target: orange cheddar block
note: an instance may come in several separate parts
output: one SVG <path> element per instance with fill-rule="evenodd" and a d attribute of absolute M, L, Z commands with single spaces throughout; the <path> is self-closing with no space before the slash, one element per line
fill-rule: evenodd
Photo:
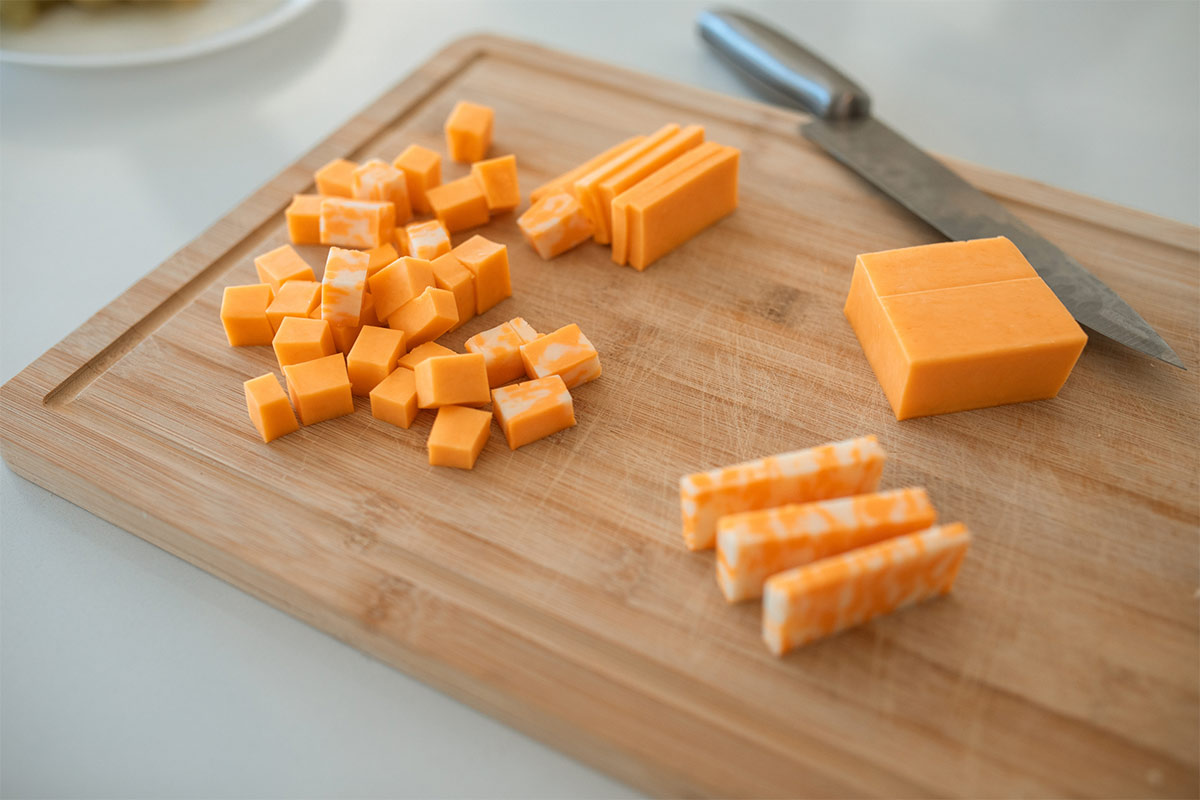
<path fill-rule="evenodd" d="M 307 318 L 320 306 L 321 290 L 321 283 L 311 280 L 294 280 L 286 283 L 281 286 L 266 312 L 273 331 L 277 331 L 284 317 L 300 317 Z"/>
<path fill-rule="evenodd" d="M 327 197 L 322 200 L 320 210 L 320 244 L 365 250 L 379 247 L 391 240 L 394 227 L 394 208 L 391 203 L 348 199 L 337 197 Z"/>
<path fill-rule="evenodd" d="M 727 467 L 685 476 L 680 481 L 683 538 L 688 548 L 693 551 L 714 547 L 719 518 L 732 514 L 769 508 L 791 503 L 805 503 L 875 491 L 886 459 L 885 454 L 873 435 L 803 450 L 795 451 Z"/>
<path fill-rule="evenodd" d="M 580 204 L 593 225 L 597 241 L 607 241 L 605 222 L 601 218 L 598 197 L 600 183 L 619 172 L 632 163 L 678 134 L 681 130 L 679 125 L 673 123 L 664 126 L 646 138 L 637 145 L 589 173 L 578 178 L 573 185 L 573 194 Z"/>
<path fill-rule="evenodd" d="M 429 358 L 440 356 L 456 355 L 455 351 L 438 343 L 430 341 L 412 348 L 408 353 L 398 359 L 398 367 L 410 370 L 414 370 L 419 363 Z"/>
<path fill-rule="evenodd" d="M 476 162 L 471 166 L 471 176 L 483 191 L 489 213 L 495 214 L 513 210 L 520 204 L 520 194 L 516 159 L 513 154 L 500 157 Z"/>
<path fill-rule="evenodd" d="M 519 217 L 517 222 L 525 238 L 543 259 L 549 260 L 593 237 L 594 227 L 577 200 L 567 192 L 546 195 L 536 202 Z"/>
<path fill-rule="evenodd" d="M 296 194 L 293 198 L 285 212 L 289 238 L 292 244 L 305 245 L 320 245 L 320 230 L 319 226 L 321 195 L 311 194 Z"/>
<path fill-rule="evenodd" d="M 265 443 L 297 430 L 299 425 L 287 396 L 274 374 L 269 373 L 244 382 L 244 388 L 250 419 Z"/>
<path fill-rule="evenodd" d="M 489 386 L 496 387 L 526 377 L 526 371 L 520 349 L 522 345 L 535 340 L 540 336 L 530 325 L 520 317 L 470 337 L 465 343 L 465 349 L 469 352 L 481 354 L 484 358 L 487 372 Z"/>
<path fill-rule="evenodd" d="M 437 415 L 431 429 L 427 444 L 430 465 L 472 469 L 490 434 L 491 413 L 483 410 L 458 406 L 445 406 L 437 410 Z"/>
<path fill-rule="evenodd" d="M 449 232 L 453 233 L 486 224 L 489 220 L 488 204 L 482 188 L 471 175 L 430 189 L 427 193 L 427 198 L 436 217 Z"/>
<path fill-rule="evenodd" d="M 273 338 L 272 345 L 280 367 L 304 362 L 337 353 L 330 325 L 326 320 L 294 317 L 289 316 L 283 318 Z"/>
<path fill-rule="evenodd" d="M 461 163 L 470 163 L 484 159 L 491 144 L 494 113 L 489 107 L 465 101 L 458 101 L 445 123 L 447 150 L 451 159 Z"/>
<path fill-rule="evenodd" d="M 315 281 L 315 276 L 312 269 L 290 245 L 284 245 L 255 258 L 254 262 L 259 281 L 270 285 L 274 293 L 278 295 L 282 285 L 289 281 Z"/>
<path fill-rule="evenodd" d="M 367 268 L 369 278 L 391 263 L 401 257 L 395 248 L 392 243 L 388 243 L 366 251 L 369 257 Z"/>
<path fill-rule="evenodd" d="M 373 388 L 369 394 L 372 415 L 376 418 L 405 429 L 410 427 L 418 412 L 415 377 L 412 370 L 397 368 Z"/>
<path fill-rule="evenodd" d="M 384 268 L 369 279 L 370 292 L 374 300 L 374 313 L 380 319 L 386 319 L 406 304 L 418 296 L 427 288 L 435 285 L 433 267 L 430 262 L 419 258 L 401 257 Z"/>
<path fill-rule="evenodd" d="M 344 197 L 348 198 L 353 197 L 353 179 L 354 171 L 358 165 L 354 162 L 344 159 L 335 159 L 317 170 L 313 177 L 319 195 L 328 196 Z"/>
<path fill-rule="evenodd" d="M 476 300 L 476 313 L 482 314 L 504 299 L 512 295 L 512 289 L 507 249 L 505 245 L 493 242 L 480 235 L 475 235 L 455 248 L 451 251 L 462 265 L 471 273 L 474 279 Z"/>
<path fill-rule="evenodd" d="M 511 451 L 575 425 L 572 397 L 559 375 L 549 377 L 498 388 L 492 391 L 493 413 L 505 436 Z"/>
<path fill-rule="evenodd" d="M 402 171 L 406 178 L 408 194 L 413 211 L 420 214 L 428 214 L 431 210 L 426 197 L 427 190 L 441 184 L 441 156 L 436 152 L 418 145 L 409 145 L 393 162 L 393 166 Z"/>
<path fill-rule="evenodd" d="M 370 256 L 364 252 L 331 247 L 327 257 L 322 283 L 322 317 L 332 325 L 344 327 L 354 327 L 360 325 L 360 317 L 365 301 L 364 297 L 367 281 L 367 272 Z"/>
<path fill-rule="evenodd" d="M 482 354 L 467 353 L 432 357 L 419 362 L 414 369 L 419 408 L 437 408 L 448 405 L 480 406 L 486 404 L 490 398 L 486 369 Z"/>
<path fill-rule="evenodd" d="M 949 242 L 858 256 L 844 310 L 898 420 L 1054 397 L 1064 384 L 1087 341 L 1086 334 L 1009 239 L 1000 237 L 962 242 Z"/>
<path fill-rule="evenodd" d="M 455 297 L 458 321 L 451 330 L 456 329 L 476 315 L 476 304 L 475 281 L 473 274 L 463 266 L 454 254 L 448 252 L 434 259 L 432 263 L 436 288 L 450 291 Z"/>
<path fill-rule="evenodd" d="M 760 597 L 765 580 L 774 574 L 899 535 L 929 528 L 936 522 L 937 515 L 924 489 L 910 488 L 780 507 L 725 516 L 718 520 L 716 543 L 717 580 L 727 601 L 734 602 Z"/>
<path fill-rule="evenodd" d="M 559 375 L 570 390 L 582 384 L 597 379 L 601 374 L 601 365 L 597 351 L 576 324 L 570 324 L 553 332 L 521 345 L 520 351 L 526 374 L 533 379 Z"/>
<path fill-rule="evenodd" d="M 772 654 L 781 655 L 794 648 L 923 600 L 948 593 L 952 587 L 970 542 L 969 531 L 960 523 L 954 523 L 886 540 L 774 575 L 766 581 L 763 594 L 763 637 Z"/>
<path fill-rule="evenodd" d="M 451 292 L 427 286 L 420 295 L 407 303 L 387 317 L 387 323 L 390 328 L 404 331 L 407 343 L 411 347 L 434 340 L 454 327 L 458 320 L 455 299 Z"/>
<path fill-rule="evenodd" d="M 365 200 L 393 203 L 395 217 L 394 221 L 395 225 L 403 225 L 413 217 L 405 173 L 391 164 L 378 159 L 373 159 L 354 169 L 352 187 L 354 198 Z"/>
<path fill-rule="evenodd" d="M 370 292 L 368 284 L 363 296 L 363 305 L 360 314 L 360 325 L 382 326 L 384 324 L 378 317 L 373 296 Z"/>
<path fill-rule="evenodd" d="M 340 352 L 321 358 L 285 366 L 283 370 L 287 381 L 289 395 L 299 414 L 301 423 L 306 426 L 337 417 L 349 414 L 355 410 L 344 356 Z"/>
<path fill-rule="evenodd" d="M 264 283 L 260 284 L 224 287 L 220 316 L 230 346 L 245 346 L 270 344 L 274 333 L 267 314 L 267 310 L 274 297 L 270 285 Z"/>
<path fill-rule="evenodd" d="M 404 352 L 405 341 L 403 331 L 380 327 L 364 326 L 360 331 L 346 357 L 347 370 L 353 395 L 366 395 L 395 369 L 397 360 Z"/>
<path fill-rule="evenodd" d="M 569 194 L 573 193 L 574 183 L 581 177 L 588 174 L 621 155 L 644 141 L 645 137 L 639 135 L 626 140 L 606 150 L 589 160 L 543 184 L 532 191 L 530 197 L 531 204 L 536 203 L 541 199 L 546 196 L 565 192 Z"/>
<path fill-rule="evenodd" d="M 409 256 L 430 261 L 451 251 L 451 245 L 449 233 L 443 224 L 436 220 L 412 223 L 405 227 L 397 230 L 397 240 L 403 252 Z"/>

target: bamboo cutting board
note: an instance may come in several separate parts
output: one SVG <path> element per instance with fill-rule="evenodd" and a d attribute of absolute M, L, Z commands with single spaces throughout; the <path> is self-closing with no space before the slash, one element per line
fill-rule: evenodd
<path fill-rule="evenodd" d="M 896 423 L 841 311 L 856 253 L 940 240 L 933 232 L 796 135 L 799 115 L 684 87 L 509 40 L 481 36 L 452 45 L 3 386 L 4 457 L 18 473 L 314 625 L 620 778 L 659 795 L 833 796 L 1198 795 L 1198 370 L 1183 373 L 1095 338 L 1057 400 Z M 411 141 L 442 150 L 440 125 L 456 99 L 474 98 L 497 108 L 495 153 L 516 152 L 526 190 L 616 141 L 671 121 L 703 123 L 710 138 L 743 149 L 740 210 L 643 274 L 617 267 L 593 244 L 545 264 L 522 241 L 510 215 L 479 231 L 510 246 L 515 296 L 442 341 L 459 348 L 467 336 L 518 314 L 544 332 L 577 321 L 602 353 L 604 377 L 575 391 L 578 427 L 512 454 L 495 431 L 473 473 L 427 467 L 428 412 L 406 432 L 359 412 L 263 445 L 247 420 L 240 382 L 275 368 L 270 348 L 228 348 L 218 318 L 222 286 L 255 281 L 251 257 L 286 241 L 282 212 L 293 193 L 309 190 L 312 171 L 331 158 L 392 157 Z M 964 520 L 976 536 L 954 594 L 777 659 L 759 641 L 759 605 L 726 606 L 714 584 L 712 554 L 689 554 L 680 543 L 677 479 L 683 473 L 874 432 L 891 455 L 884 486 L 926 485 L 945 520 Z M 1130 300 L 1193 367 L 1199 366 L 1197 230 L 1022 180 L 957 165 Z M 303 251 L 318 266 L 321 248 Z"/>

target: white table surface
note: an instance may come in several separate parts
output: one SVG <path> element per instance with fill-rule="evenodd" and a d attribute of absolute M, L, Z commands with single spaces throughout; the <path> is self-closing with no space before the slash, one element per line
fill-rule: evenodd
<path fill-rule="evenodd" d="M 0 794 L 13 797 L 636 796 L 629 789 L 334 640 L 4 470 L 0 475 Z M 691 23 L 702 3 L 368 2 L 324 2 L 288 26 L 255 43 L 205 58 L 154 68 L 86 72 L 7 67 L 0 69 L 0 281 L 2 320 L 1 378 L 8 379 L 447 42 L 468 32 L 485 30 L 520 36 L 689 83 L 734 93 L 745 92 L 697 41 Z M 759 6 L 872 90 L 878 115 L 929 148 L 1193 224 L 1200 221 L 1200 4 L 1183 3 L 788 3 Z"/>

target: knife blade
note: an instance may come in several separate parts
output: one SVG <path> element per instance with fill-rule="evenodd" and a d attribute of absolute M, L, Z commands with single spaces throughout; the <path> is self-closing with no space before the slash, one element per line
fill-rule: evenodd
<path fill-rule="evenodd" d="M 1107 285 L 1001 205 L 871 115 L 869 95 L 840 72 L 788 36 L 753 18 L 733 10 L 704 11 L 697 20 L 700 35 L 758 89 L 782 104 L 809 112 L 814 118 L 800 128 L 803 134 L 950 239 L 962 240 L 1004 235 L 1018 247 L 1041 277 L 1080 324 L 1119 343 L 1184 370 L 1180 357 L 1131 306 Z"/>

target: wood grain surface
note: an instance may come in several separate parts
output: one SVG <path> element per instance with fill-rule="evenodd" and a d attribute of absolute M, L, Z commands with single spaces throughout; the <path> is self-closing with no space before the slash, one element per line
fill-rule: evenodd
<path fill-rule="evenodd" d="M 456 42 L 2 387 L 4 456 L 15 471 L 118 525 L 560 749 L 655 794 L 742 796 L 1198 796 L 1198 448 L 1200 377 L 1198 230 L 962 163 L 956 166 L 1119 291 L 1194 368 L 1183 373 L 1094 336 L 1058 399 L 897 423 L 841 311 L 856 253 L 937 241 L 938 235 L 796 135 L 800 115 L 692 89 L 511 40 L 481 37 Z M 228 348 L 217 317 L 223 285 L 253 282 L 252 256 L 287 241 L 282 213 L 292 193 L 310 189 L 312 171 L 334 156 L 390 158 L 412 141 L 442 150 L 441 122 L 460 97 L 496 108 L 495 153 L 516 153 L 525 191 L 616 141 L 670 121 L 703 123 L 710 139 L 742 148 L 741 205 L 737 213 L 642 273 L 612 265 L 607 250 L 591 244 L 546 264 L 523 243 L 509 214 L 478 231 L 509 245 L 515 296 L 442 340 L 456 349 L 470 335 L 518 314 L 544 332 L 577 321 L 601 352 L 605 375 L 574 392 L 578 427 L 513 453 L 495 429 L 473 473 L 426 465 L 427 412 L 407 431 L 374 421 L 366 410 L 262 445 L 246 417 L 241 381 L 276 368 L 269 348 Z M 680 541 L 677 478 L 684 473 L 872 432 L 891 453 L 884 486 L 925 485 L 945 519 L 966 521 L 976 537 L 953 595 L 774 659 L 760 642 L 758 604 L 727 606 L 716 587 L 711 554 L 688 554 Z M 319 266 L 320 247 L 302 253 Z"/>

